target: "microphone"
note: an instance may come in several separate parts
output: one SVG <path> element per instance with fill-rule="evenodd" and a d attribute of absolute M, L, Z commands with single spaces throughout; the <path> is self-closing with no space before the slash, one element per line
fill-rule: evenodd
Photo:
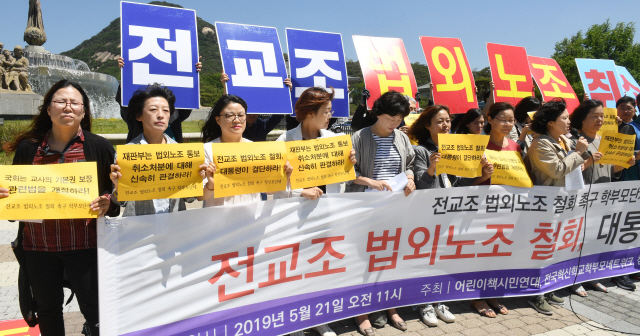
<path fill-rule="evenodd" d="M 577 139 L 579 139 L 581 136 L 579 132 L 576 128 L 571 128 L 570 133 L 571 135 Z M 591 157 L 592 155 L 592 154 L 587 148 L 586 153 L 588 153 Z"/>

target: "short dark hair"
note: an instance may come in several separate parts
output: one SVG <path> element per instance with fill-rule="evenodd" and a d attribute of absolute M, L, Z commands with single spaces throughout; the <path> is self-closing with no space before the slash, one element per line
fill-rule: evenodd
<path fill-rule="evenodd" d="M 333 100 L 335 92 L 332 87 L 332 91 L 330 94 L 324 87 L 312 87 L 305 90 L 300 96 L 295 105 L 295 117 L 298 122 L 302 122 L 308 114 L 317 114 L 322 105 L 328 102 Z"/>
<path fill-rule="evenodd" d="M 522 123 L 526 120 L 528 116 L 528 112 L 537 111 L 541 106 L 540 100 L 535 97 L 531 96 L 530 97 L 526 97 L 519 101 L 516 105 L 514 111 L 514 117 L 518 122 Z"/>
<path fill-rule="evenodd" d="M 616 108 L 617 108 L 621 105 L 629 103 L 633 106 L 636 107 L 636 100 L 632 97 L 626 96 L 624 96 L 617 100 L 616 104 Z"/>
<path fill-rule="evenodd" d="M 477 108 L 472 108 L 467 111 L 463 116 L 455 132 L 451 132 L 453 133 L 460 134 L 469 134 L 469 130 L 468 125 L 479 117 L 483 116 L 483 111 Z"/>
<path fill-rule="evenodd" d="M 166 99 L 170 108 L 170 116 L 175 112 L 175 104 L 176 98 L 172 91 L 169 88 L 157 83 L 154 83 L 135 91 L 130 100 L 128 106 L 128 118 L 139 125 L 140 129 L 143 129 L 142 123 L 136 119 L 143 115 L 142 114 L 145 103 L 148 99 L 156 97 L 161 97 Z"/>
<path fill-rule="evenodd" d="M 418 118 L 411 126 L 409 132 L 413 138 L 417 140 L 419 144 L 423 145 L 427 143 L 431 136 L 427 126 L 430 126 L 433 118 L 436 114 L 442 110 L 446 111 L 450 117 L 450 111 L 448 107 L 443 105 L 432 105 L 427 108 L 422 112 Z"/>
<path fill-rule="evenodd" d="M 499 103 L 494 103 L 490 108 L 488 114 L 487 112 L 487 117 L 495 118 L 498 114 L 504 111 L 509 110 L 514 110 L 514 108 L 510 103 L 506 102 L 497 102 Z M 487 122 L 484 128 L 484 131 L 486 135 L 490 134 L 491 130 L 491 124 Z"/>
<path fill-rule="evenodd" d="M 222 111 L 225 107 L 231 103 L 237 103 L 241 105 L 244 109 L 246 114 L 248 108 L 247 104 L 243 99 L 238 96 L 234 95 L 227 94 L 222 96 L 217 101 L 211 109 L 207 118 L 202 127 L 203 142 L 208 142 L 220 137 L 222 133 L 220 125 L 216 122 L 215 117 L 219 116 Z"/>
<path fill-rule="evenodd" d="M 581 131 L 582 128 L 582 123 L 593 108 L 602 107 L 604 106 L 602 102 L 598 100 L 588 99 L 581 102 L 579 106 L 575 108 L 573 112 L 570 116 L 571 127 Z"/>
<path fill-rule="evenodd" d="M 410 112 L 410 107 L 409 101 L 405 98 L 403 94 L 393 90 L 385 93 L 380 96 L 374 103 L 371 113 L 372 115 L 377 117 L 386 114 L 393 116 L 401 115 L 405 118 Z"/>
<path fill-rule="evenodd" d="M 547 128 L 548 122 L 556 121 L 559 116 L 566 110 L 566 102 L 561 98 L 555 98 L 549 102 L 545 103 L 534 115 L 531 125 L 531 130 L 539 134 L 548 134 Z"/>

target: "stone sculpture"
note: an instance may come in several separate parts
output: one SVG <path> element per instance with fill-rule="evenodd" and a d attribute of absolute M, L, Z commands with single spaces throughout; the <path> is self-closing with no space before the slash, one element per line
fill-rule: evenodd
<path fill-rule="evenodd" d="M 24 33 L 24 41 L 31 45 L 42 46 L 47 40 L 46 34 L 44 28 L 41 10 L 41 5 L 39 0 L 30 0 L 29 5 L 28 22 L 27 27 Z"/>
<path fill-rule="evenodd" d="M 0 63 L 2 78 L 2 88 L 17 91 L 21 91 L 32 92 L 32 89 L 28 82 L 28 76 L 29 78 L 28 69 L 29 61 L 23 54 L 23 50 L 21 46 L 16 46 L 14 49 L 14 57 L 12 57 L 8 50 L 4 50 L 0 59 Z"/>

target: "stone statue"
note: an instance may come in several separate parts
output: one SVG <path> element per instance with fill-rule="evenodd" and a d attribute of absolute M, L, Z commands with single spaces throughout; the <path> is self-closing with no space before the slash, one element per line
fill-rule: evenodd
<path fill-rule="evenodd" d="M 4 45 L 0 41 L 0 89 L 6 89 L 4 79 L 4 75 L 6 71 L 5 72 L 4 66 L 3 66 L 6 59 L 6 57 L 3 52 Z"/>
<path fill-rule="evenodd" d="M 27 58 L 23 56 L 23 50 L 21 46 L 16 46 L 14 49 L 14 54 L 15 58 L 10 56 L 10 55 L 6 49 L 3 54 L 5 58 L 2 65 L 4 69 L 4 81 L 3 86 L 10 90 L 32 92 L 32 89 L 28 82 L 28 68 L 29 62 Z"/>
<path fill-rule="evenodd" d="M 28 22 L 27 27 L 24 33 L 24 41 L 31 45 L 42 46 L 47 40 L 42 17 L 41 9 L 41 5 L 39 0 L 30 0 L 29 5 Z"/>

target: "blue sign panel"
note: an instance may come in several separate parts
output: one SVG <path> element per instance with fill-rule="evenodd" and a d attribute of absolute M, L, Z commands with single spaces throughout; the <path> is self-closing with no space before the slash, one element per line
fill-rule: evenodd
<path fill-rule="evenodd" d="M 263 114 L 291 114 L 292 110 L 290 89 L 284 84 L 287 73 L 277 31 L 275 28 L 238 24 L 215 22 L 224 72 L 229 76 L 229 80 L 226 84 L 227 92 L 238 96 L 247 101 L 248 113 Z"/>
<path fill-rule="evenodd" d="M 301 94 L 310 87 L 326 87 L 330 92 L 332 86 L 335 93 L 332 103 L 333 117 L 349 117 L 348 79 L 341 34 L 311 31 L 287 28 L 286 33 L 289 56 L 289 62 L 293 89 L 292 102 L 294 106 Z"/>
<path fill-rule="evenodd" d="M 199 76 L 195 66 L 199 57 L 197 35 L 196 14 L 194 10 L 125 2 L 121 2 L 121 50 L 125 65 L 121 72 L 122 84 L 122 104 L 126 107 L 134 92 L 138 89 L 154 83 L 158 83 L 170 88 L 176 96 L 176 108 L 187 108 L 194 109 L 199 108 L 200 104 Z"/>
<path fill-rule="evenodd" d="M 621 87 L 616 67 L 615 62 L 611 60 L 591 59 L 579 59 L 575 59 L 584 89 L 585 93 L 589 94 L 591 99 L 600 100 L 606 107 L 615 108 L 616 102 L 622 95 Z"/>

